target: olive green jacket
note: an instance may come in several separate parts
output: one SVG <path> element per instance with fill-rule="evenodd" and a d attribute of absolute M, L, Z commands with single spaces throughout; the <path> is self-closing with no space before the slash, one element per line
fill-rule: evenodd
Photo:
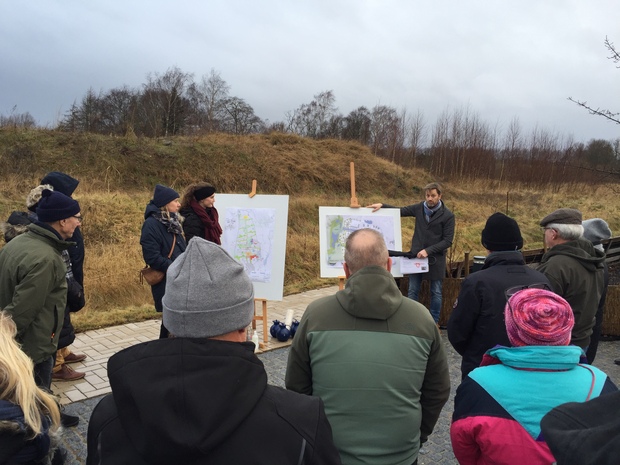
<path fill-rule="evenodd" d="M 553 291 L 564 298 L 570 305 L 574 314 L 575 322 L 572 332 L 571 343 L 580 347 L 585 350 L 589 345 L 596 314 L 604 285 L 604 265 L 605 255 L 602 251 L 596 250 L 588 240 L 579 239 L 554 246 L 545 253 L 538 268 L 549 280 Z"/>
<path fill-rule="evenodd" d="M 11 315 L 17 327 L 17 341 L 22 345 L 22 349 L 36 364 L 41 362 L 56 352 L 66 305 L 67 286 L 65 277 L 66 267 L 61 255 L 62 251 L 75 243 L 61 240 L 54 232 L 36 224 L 28 225 L 29 231 L 14 238 L 0 250 L 0 307 Z"/>
<path fill-rule="evenodd" d="M 295 335 L 289 356 L 285 382 L 287 389 L 321 397 L 333 432 L 334 442 L 339 450 L 343 464 L 410 464 L 416 461 L 420 445 L 431 433 L 450 392 L 450 383 L 446 355 L 439 331 L 427 309 L 419 303 L 402 296 L 391 274 L 379 266 L 369 266 L 353 274 L 342 291 L 311 303 L 305 312 Z"/>

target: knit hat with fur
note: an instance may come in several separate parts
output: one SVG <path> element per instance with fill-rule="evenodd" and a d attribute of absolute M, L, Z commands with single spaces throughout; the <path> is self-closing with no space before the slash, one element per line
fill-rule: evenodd
<path fill-rule="evenodd" d="M 180 197 L 178 193 L 173 189 L 158 183 L 155 187 L 152 201 L 156 207 L 160 208 L 166 205 L 170 202 Z"/>
<path fill-rule="evenodd" d="M 491 251 L 505 251 L 518 250 L 523 247 L 523 239 L 521 235 L 519 226 L 515 220 L 499 212 L 490 216 L 487 220 L 485 227 L 482 232 L 481 237 L 481 242 L 484 247 Z"/>
<path fill-rule="evenodd" d="M 571 338 L 571 334 L 574 324 L 574 317 L 573 312 L 568 302 L 560 296 L 550 291 L 543 289 L 528 288 L 518 292 L 511 296 L 505 307 L 505 320 L 508 337 L 512 345 L 516 347 L 531 345 L 556 346 L 569 345 Z"/>
<path fill-rule="evenodd" d="M 207 338 L 221 335 L 247 327 L 252 321 L 254 313 L 254 296 L 253 285 L 242 265 L 235 260 L 219 245 L 196 236 L 190 240 L 185 251 L 168 267 L 165 294 L 162 300 L 164 326 L 176 337 Z"/>
<path fill-rule="evenodd" d="M 77 201 L 59 192 L 46 189 L 42 191 L 42 196 L 37 205 L 36 212 L 39 221 L 47 223 L 51 223 L 57 221 L 76 215 L 80 212 L 80 207 Z"/>
<path fill-rule="evenodd" d="M 47 189 L 51 191 L 55 189 L 49 184 L 42 184 L 32 189 L 28 195 L 26 199 L 26 205 L 28 209 L 33 212 L 36 212 L 36 208 L 38 203 L 41 198 L 43 190 Z"/>

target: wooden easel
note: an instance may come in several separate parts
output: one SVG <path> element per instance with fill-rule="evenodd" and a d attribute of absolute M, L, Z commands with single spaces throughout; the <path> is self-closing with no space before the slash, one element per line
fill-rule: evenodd
<path fill-rule="evenodd" d="M 264 349 L 269 339 L 268 317 L 267 314 L 267 300 L 260 298 L 254 298 L 254 315 L 252 321 L 252 326 L 253 330 L 256 330 L 256 321 L 262 320 L 263 326 L 263 342 L 258 344 L 260 349 Z M 256 195 L 257 181 L 255 178 L 252 182 L 252 191 L 248 194 L 251 199 Z M 261 314 L 257 315 L 256 310 L 256 304 L 260 302 L 261 304 Z"/>
<path fill-rule="evenodd" d="M 355 178 L 355 173 L 354 162 L 350 162 L 350 175 L 351 193 L 350 208 L 359 208 L 361 207 L 358 202 L 356 195 Z M 346 277 L 344 276 L 338 276 L 339 284 L 339 290 L 343 290 L 345 285 Z"/>
<path fill-rule="evenodd" d="M 263 343 L 259 343 L 259 348 L 264 349 L 269 339 L 269 333 L 267 311 L 267 300 L 260 298 L 254 298 L 254 315 L 252 321 L 252 326 L 253 330 L 256 330 L 256 321 L 262 320 L 263 326 Z M 261 302 L 261 314 L 257 315 L 256 310 L 256 304 Z"/>

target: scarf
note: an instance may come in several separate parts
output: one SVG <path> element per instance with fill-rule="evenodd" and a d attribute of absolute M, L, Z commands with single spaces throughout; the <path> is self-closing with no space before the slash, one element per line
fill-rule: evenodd
<path fill-rule="evenodd" d="M 439 200 L 439 201 L 435 207 L 431 208 L 428 207 L 426 201 L 423 204 L 424 212 L 426 221 L 430 223 L 430 219 L 433 215 L 435 213 L 441 208 L 442 204 L 441 200 Z"/>
<path fill-rule="evenodd" d="M 201 220 L 204 226 L 204 238 L 209 241 L 221 245 L 220 237 L 222 233 L 222 229 L 219 223 L 219 215 L 215 207 L 208 209 L 203 208 L 196 200 L 192 198 L 190 205 L 192 209 L 198 216 Z"/>
<path fill-rule="evenodd" d="M 182 234 L 182 227 L 178 217 L 177 213 L 167 213 L 160 211 L 153 213 L 153 216 L 162 224 L 166 227 L 167 232 L 174 234 Z"/>

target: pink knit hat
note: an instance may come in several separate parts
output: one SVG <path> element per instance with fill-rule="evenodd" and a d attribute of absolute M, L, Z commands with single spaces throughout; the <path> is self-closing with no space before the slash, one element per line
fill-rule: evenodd
<path fill-rule="evenodd" d="M 529 288 L 518 292 L 509 298 L 505 308 L 505 320 L 508 337 L 512 345 L 516 347 L 530 345 L 560 346 L 569 344 L 571 339 L 571 332 L 574 325 L 574 318 L 572 310 L 567 301 L 560 296 L 548 290 Z"/>

